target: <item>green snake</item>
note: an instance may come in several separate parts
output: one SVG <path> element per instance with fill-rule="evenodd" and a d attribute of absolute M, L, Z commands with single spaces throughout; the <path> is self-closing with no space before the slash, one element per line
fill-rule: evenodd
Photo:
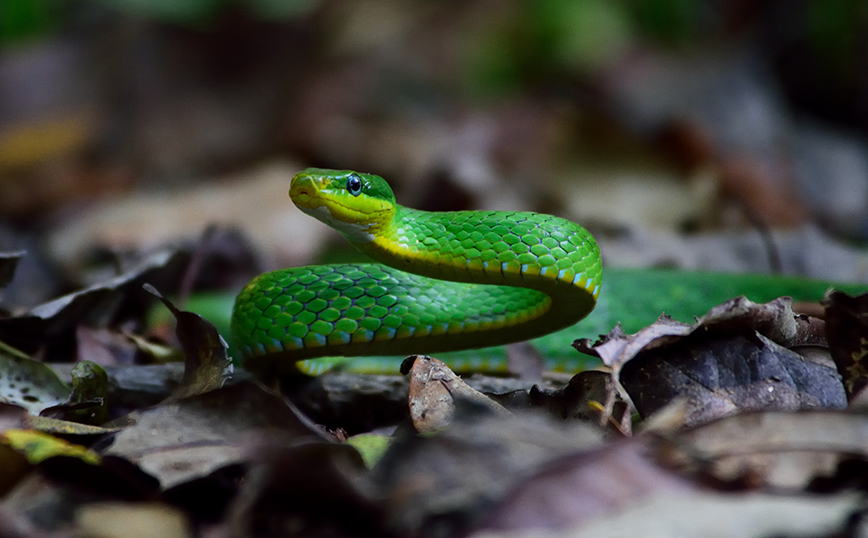
<path fill-rule="evenodd" d="M 569 221 L 543 214 L 516 212 L 467 211 L 430 213 L 398 206 L 387 182 L 378 176 L 347 171 L 308 169 L 294 176 L 290 189 L 291 200 L 301 209 L 337 229 L 352 244 L 379 263 L 352 263 L 289 268 L 258 276 L 236 298 L 230 324 L 232 347 L 252 370 L 289 371 L 319 373 L 337 363 L 347 370 L 371 373 L 396 371 L 401 357 L 415 353 L 434 354 L 459 371 L 507 371 L 505 343 L 526 340 L 545 358 L 549 369 L 572 372 L 598 364 L 594 359 L 577 353 L 570 345 L 576 338 L 595 338 L 621 323 L 625 331 L 634 332 L 652 323 L 662 311 L 686 323 L 733 296 L 744 295 L 757 303 L 788 295 L 800 301 L 818 301 L 831 283 L 776 275 L 706 273 L 658 269 L 606 268 L 605 293 L 601 293 L 601 267 L 598 246 L 587 230 Z M 864 291 L 864 284 L 836 284 L 837 288 L 854 293 Z"/>
<path fill-rule="evenodd" d="M 293 176 L 289 196 L 299 209 L 336 229 L 346 240 L 378 263 L 333 264 L 289 268 L 260 275 L 250 282 L 237 297 L 232 316 L 232 338 L 247 367 L 256 370 L 293 370 L 295 362 L 316 357 L 426 354 L 498 345 L 530 339 L 574 325 L 593 310 L 602 285 L 601 257 L 596 241 L 584 228 L 565 219 L 540 213 L 489 211 L 428 212 L 400 206 L 387 182 L 379 176 L 355 172 L 309 168 Z"/>

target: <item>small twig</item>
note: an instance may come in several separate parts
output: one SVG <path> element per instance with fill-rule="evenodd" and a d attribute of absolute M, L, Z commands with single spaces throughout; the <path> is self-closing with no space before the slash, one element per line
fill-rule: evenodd
<path fill-rule="evenodd" d="M 764 244 L 767 254 L 770 267 L 772 273 L 779 274 L 783 274 L 783 263 L 779 248 L 776 243 L 768 226 L 760 214 L 742 200 L 738 198 L 738 202 L 745 216 L 750 224 L 755 228 Z"/>

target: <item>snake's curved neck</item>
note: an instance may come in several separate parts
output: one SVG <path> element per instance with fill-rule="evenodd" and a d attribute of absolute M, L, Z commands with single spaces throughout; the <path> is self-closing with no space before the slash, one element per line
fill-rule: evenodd
<path fill-rule="evenodd" d="M 451 235 L 447 228 L 452 213 L 436 213 L 413 209 L 397 205 L 393 216 L 389 222 L 382 224 L 370 241 L 357 242 L 351 241 L 354 246 L 375 260 L 398 269 L 433 278 L 462 282 L 474 282 L 469 274 L 464 278 L 459 274 L 455 274 L 457 268 L 467 265 L 467 259 L 456 259 L 453 253 L 442 249 L 448 245 Z"/>
<path fill-rule="evenodd" d="M 359 249 L 377 261 L 399 269 L 432 278 L 457 282 L 518 287 L 541 291 L 549 297 L 550 303 L 537 311 L 548 318 L 540 323 L 570 325 L 591 309 L 599 293 L 601 272 L 599 263 L 588 265 L 588 258 L 599 258 L 599 251 L 592 237 L 582 228 L 567 220 L 554 216 L 525 212 L 476 211 L 430 212 L 397 206 L 391 222 L 383 224 L 372 241 L 352 243 Z M 547 263 L 551 250 L 579 244 L 586 251 L 575 251 L 565 258 L 558 252 L 560 260 Z"/>

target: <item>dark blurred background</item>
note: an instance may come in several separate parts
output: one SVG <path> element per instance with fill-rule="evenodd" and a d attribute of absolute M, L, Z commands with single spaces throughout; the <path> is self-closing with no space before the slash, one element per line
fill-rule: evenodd
<path fill-rule="evenodd" d="M 795 273 L 844 280 L 868 279 L 868 262 L 859 247 L 868 236 L 868 6 L 863 0 L 461 0 L 357 0 L 350 2 L 306 0 L 1 0 L 0 19 L 0 250 L 28 248 L 62 271 L 87 263 L 94 249 L 141 250 L 199 235 L 209 223 L 236 226 L 270 267 L 311 261 L 332 236 L 322 226 L 298 214 L 285 196 L 292 173 L 306 166 L 358 169 L 389 178 L 402 204 L 429 209 L 521 209 L 556 213 L 586 224 L 598 235 L 608 264 Z"/>

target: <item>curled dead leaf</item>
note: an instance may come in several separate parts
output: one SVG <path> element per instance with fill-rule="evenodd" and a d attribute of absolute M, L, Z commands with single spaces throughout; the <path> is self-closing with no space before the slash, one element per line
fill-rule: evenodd
<path fill-rule="evenodd" d="M 863 413 L 824 411 L 804 411 L 797 413 L 772 411 L 741 414 L 720 419 L 667 437 L 667 442 L 658 445 L 657 456 L 661 462 L 678 467 L 686 472 L 712 479 L 727 489 L 744 488 L 799 492 L 808 489 L 827 492 L 844 490 L 868 485 L 868 417 Z"/>
<path fill-rule="evenodd" d="M 617 327 L 600 343 L 591 345 L 587 340 L 577 342 L 576 346 L 581 352 L 596 353 L 607 364 L 641 415 L 646 417 L 664 408 L 672 401 L 684 398 L 688 403 L 684 419 L 684 425 L 694 425 L 743 410 L 774 409 L 840 409 L 847 405 L 838 374 L 816 355 L 823 343 L 817 336 L 817 322 L 792 313 L 789 298 L 780 298 L 766 304 L 755 304 L 741 296 L 717 306 L 690 326 L 662 316 L 657 322 L 633 335 L 626 335 Z M 804 349 L 803 343 L 811 343 L 810 352 L 803 356 L 793 350 Z"/>
<path fill-rule="evenodd" d="M 410 378 L 409 401 L 410 415 L 414 425 L 419 432 L 433 431 L 445 427 L 449 422 L 454 412 L 456 400 L 464 399 L 486 407 L 498 413 L 510 415 L 509 411 L 483 394 L 468 386 L 443 362 L 427 356 L 412 356 L 407 359 L 406 364 L 412 361 L 412 366 L 409 372 Z"/>
<path fill-rule="evenodd" d="M 183 378 L 171 397 L 177 399 L 210 391 L 221 387 L 232 370 L 231 360 L 228 356 L 226 343 L 211 323 L 197 314 L 179 310 L 172 302 L 165 298 L 152 286 L 145 284 L 144 288 L 163 302 L 176 318 L 177 323 L 176 332 L 184 352 L 185 366 Z"/>
<path fill-rule="evenodd" d="M 842 376 L 847 393 L 851 397 L 864 389 L 868 384 L 868 313 L 868 294 L 852 296 L 840 291 L 830 291 L 823 300 L 826 311 L 826 332 L 832 356 L 839 372 Z"/>

